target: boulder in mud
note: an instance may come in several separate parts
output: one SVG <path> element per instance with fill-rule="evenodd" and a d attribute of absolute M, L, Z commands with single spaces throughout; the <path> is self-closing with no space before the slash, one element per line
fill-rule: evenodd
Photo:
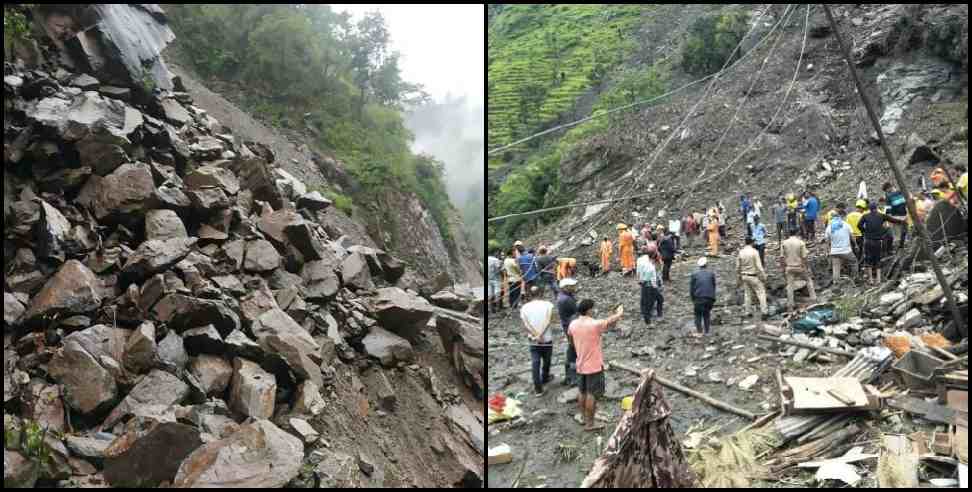
<path fill-rule="evenodd" d="M 107 482 L 114 487 L 156 487 L 163 482 L 171 482 L 175 477 L 184 459 L 203 444 L 199 430 L 191 426 L 179 423 L 167 422 L 158 424 L 146 423 L 144 429 L 136 426 L 117 438 L 105 451 L 104 476 Z"/>
<path fill-rule="evenodd" d="M 64 317 L 77 314 L 83 314 L 94 311 L 99 308 L 102 302 L 102 291 L 99 279 L 83 264 L 76 260 L 70 260 L 63 265 L 32 300 L 30 307 L 24 317 L 25 321 L 34 322 L 57 315 Z"/>

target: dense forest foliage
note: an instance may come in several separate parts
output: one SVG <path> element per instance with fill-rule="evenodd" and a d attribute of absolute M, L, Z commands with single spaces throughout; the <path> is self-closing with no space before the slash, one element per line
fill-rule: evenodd
<path fill-rule="evenodd" d="M 447 218 L 453 209 L 443 184 L 444 166 L 428 155 L 414 155 L 410 149 L 413 137 L 404 124 L 403 110 L 429 101 L 421 85 L 403 81 L 399 67 L 400 53 L 391 49 L 389 31 L 380 13 L 370 13 L 353 23 L 347 13 L 338 13 L 326 5 L 302 4 L 272 4 L 200 5 L 165 5 L 177 36 L 179 49 L 197 72 L 204 76 L 237 83 L 246 88 L 240 103 L 249 111 L 276 126 L 306 131 L 314 135 L 317 146 L 345 162 L 364 189 L 356 202 L 381 192 L 387 186 L 416 192 L 425 202 L 447 240 L 451 238 Z"/>

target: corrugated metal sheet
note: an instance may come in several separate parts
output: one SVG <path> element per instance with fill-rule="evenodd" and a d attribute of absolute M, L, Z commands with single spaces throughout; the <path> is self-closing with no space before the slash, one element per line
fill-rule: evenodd
<path fill-rule="evenodd" d="M 894 360 L 892 352 L 887 347 L 870 347 L 861 350 L 848 364 L 833 374 L 832 377 L 853 377 L 865 384 L 872 382 L 892 364 Z M 788 439 L 797 438 L 833 418 L 833 415 L 822 415 L 818 416 L 796 416 L 782 417 L 776 421 L 776 428 L 779 433 Z"/>

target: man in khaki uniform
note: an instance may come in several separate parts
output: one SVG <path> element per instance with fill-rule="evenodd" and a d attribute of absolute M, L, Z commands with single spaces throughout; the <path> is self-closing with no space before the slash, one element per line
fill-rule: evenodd
<path fill-rule="evenodd" d="M 746 246 L 740 250 L 736 263 L 739 285 L 744 288 L 745 296 L 744 308 L 747 318 L 750 314 L 750 308 L 754 295 L 758 301 L 763 320 L 767 319 L 767 307 L 764 283 L 767 278 L 757 250 L 753 246 L 754 240 L 750 235 L 746 240 Z"/>
<path fill-rule="evenodd" d="M 795 284 L 798 280 L 802 280 L 806 281 L 812 302 L 816 300 L 816 295 L 812 276 L 810 273 L 807 258 L 809 253 L 805 242 L 800 238 L 798 229 L 794 228 L 789 231 L 790 237 L 784 241 L 782 247 L 783 253 L 780 260 L 783 265 L 785 272 L 788 307 L 793 310 L 795 306 L 794 296 Z"/>

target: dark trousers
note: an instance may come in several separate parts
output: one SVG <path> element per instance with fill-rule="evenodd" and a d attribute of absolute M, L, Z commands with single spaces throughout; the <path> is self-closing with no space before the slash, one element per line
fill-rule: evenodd
<path fill-rule="evenodd" d="M 646 324 L 651 322 L 652 313 L 656 310 L 656 304 L 658 311 L 658 316 L 661 317 L 661 302 L 662 302 L 659 290 L 647 284 L 642 284 L 641 289 L 641 294 L 640 303 L 642 316 Z"/>
<path fill-rule="evenodd" d="M 575 384 L 577 376 L 576 371 L 576 362 L 577 356 L 575 348 L 571 340 L 568 338 L 565 363 L 565 376 L 567 383 L 571 385 Z M 566 334 L 566 326 L 564 330 Z"/>
<path fill-rule="evenodd" d="M 776 226 L 778 238 L 778 242 L 782 243 L 783 239 L 784 225 L 786 224 L 782 223 L 777 223 Z"/>
<path fill-rule="evenodd" d="M 553 345 L 534 345 L 530 347 L 532 363 L 532 372 L 533 382 L 535 386 L 541 386 L 550 380 L 550 368 Z"/>
<path fill-rule="evenodd" d="M 813 241 L 815 237 L 815 219 L 805 219 L 804 224 L 806 236 L 807 240 Z"/>
<path fill-rule="evenodd" d="M 664 266 L 663 267 L 663 280 L 667 282 L 670 281 L 670 270 L 673 259 L 672 258 L 663 259 Z"/>
<path fill-rule="evenodd" d="M 706 334 L 707 336 L 710 332 L 711 320 L 711 313 L 714 303 L 714 299 L 702 298 L 694 300 L 694 304 L 695 324 L 697 332 Z"/>
<path fill-rule="evenodd" d="M 765 264 L 765 244 L 761 244 L 763 245 L 754 245 L 756 250 L 758 251 L 760 260 L 763 267 L 765 270 L 766 265 Z"/>
<path fill-rule="evenodd" d="M 539 278 L 538 285 L 540 289 L 540 294 L 541 298 L 545 293 L 547 287 L 550 287 L 553 293 L 554 300 L 556 301 L 558 294 L 559 293 L 555 275 L 551 274 L 543 273 Z"/>
<path fill-rule="evenodd" d="M 520 282 L 512 282 L 508 284 L 508 288 L 510 303 L 511 308 L 516 308 L 519 306 L 520 290 Z"/>

